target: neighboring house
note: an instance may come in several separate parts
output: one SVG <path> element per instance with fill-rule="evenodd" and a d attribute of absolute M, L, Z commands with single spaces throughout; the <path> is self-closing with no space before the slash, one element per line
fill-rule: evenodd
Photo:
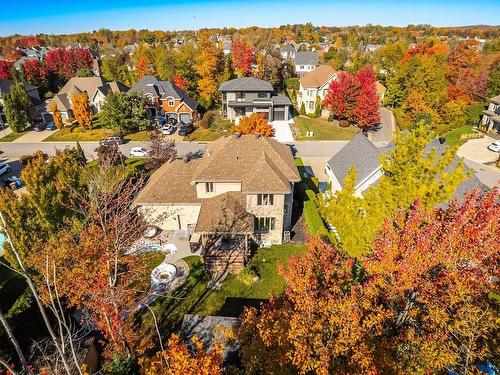
<path fill-rule="evenodd" d="M 365 47 L 365 51 L 370 52 L 374 52 L 380 48 L 382 46 L 378 44 L 367 44 Z"/>
<path fill-rule="evenodd" d="M 331 184 L 331 191 L 335 192 L 343 189 L 344 185 L 344 180 L 352 167 L 356 167 L 356 172 L 355 195 L 361 197 L 363 191 L 376 182 L 383 174 L 382 167 L 379 161 L 380 156 L 384 150 L 376 147 L 361 133 L 359 133 L 326 163 L 325 171 Z M 393 148 L 391 143 L 389 147 Z"/>
<path fill-rule="evenodd" d="M 13 66 L 16 70 L 20 70 L 23 65 L 26 61 L 31 61 L 35 60 L 38 61 L 40 60 L 36 57 L 33 57 L 23 56 L 21 57 L 15 61 Z"/>
<path fill-rule="evenodd" d="M 75 94 L 81 94 L 82 92 L 86 92 L 89 98 L 89 103 L 92 113 L 99 113 L 109 93 L 114 93 L 125 92 L 129 89 L 125 85 L 119 82 L 109 82 L 101 77 L 72 77 L 47 105 L 47 112 L 50 112 L 50 103 L 55 101 L 64 121 L 73 117 L 71 97 Z"/>
<path fill-rule="evenodd" d="M 40 92 L 38 87 L 25 83 L 23 83 L 24 88 L 34 107 L 34 116 L 35 118 L 39 116 L 43 110 L 44 104 L 40 95 Z M 5 122 L 5 116 L 3 108 L 3 96 L 10 91 L 10 88 L 16 83 L 12 80 L 0 79 L 0 114 L 2 118 L 0 122 L 1 123 Z"/>
<path fill-rule="evenodd" d="M 253 77 L 241 77 L 222 83 L 219 90 L 222 92 L 222 114 L 224 118 L 238 121 L 242 117 L 251 115 L 253 113 L 261 113 L 270 121 L 281 121 L 288 120 L 291 103 L 290 99 L 286 96 L 277 94 L 270 82 Z"/>
<path fill-rule="evenodd" d="M 160 167 L 150 178 L 148 183 L 138 196 L 135 202 L 146 222 L 166 231 L 184 230 L 191 234 L 191 242 L 200 243 L 206 267 L 212 270 L 226 267 L 231 272 L 239 272 L 250 256 L 251 244 L 267 241 L 272 244 L 279 244 L 283 242 L 284 231 L 290 231 L 292 215 L 294 183 L 299 182 L 300 178 L 290 149 L 287 145 L 278 143 L 274 139 L 250 135 L 246 136 L 235 135 L 222 138 L 210 143 L 202 157 L 198 159 L 175 160 Z"/>
<path fill-rule="evenodd" d="M 299 110 L 304 102 L 305 110 L 307 114 L 315 112 L 317 96 L 323 101 L 327 94 L 329 87 L 329 85 L 332 81 L 337 79 L 338 72 L 328 65 L 319 65 L 317 68 L 310 72 L 305 73 L 303 77 L 300 79 L 300 83 L 298 95 L 297 96 L 298 106 Z"/>
<path fill-rule="evenodd" d="M 355 166 L 356 170 L 355 195 L 361 198 L 363 192 L 378 181 L 384 174 L 380 160 L 380 156 L 391 152 L 394 148 L 394 144 L 391 143 L 384 147 L 380 148 L 375 147 L 362 133 L 359 133 L 328 161 L 325 170 L 331 184 L 331 192 L 342 190 L 344 186 L 344 180 L 351 168 Z M 458 185 L 451 199 L 457 199 L 461 204 L 466 193 L 473 189 L 478 189 L 483 193 L 487 192 L 489 188 L 479 181 L 475 175 L 473 175 Z M 426 147 L 424 152 L 427 153 L 432 150 L 436 150 L 437 155 L 442 155 L 446 151 L 446 146 L 444 138 L 434 138 Z M 456 155 L 453 162 L 445 171 L 449 173 L 457 166 L 460 160 Z M 450 202 L 446 202 L 437 206 L 446 207 Z M 464 171 L 469 171 L 468 167 L 464 166 Z"/>
<path fill-rule="evenodd" d="M 495 132 L 500 133 L 500 95 L 490 98 L 490 103 L 487 110 L 483 111 L 482 123 L 482 127 L 487 131 Z"/>
<path fill-rule="evenodd" d="M 291 59 L 295 66 L 295 71 L 296 75 L 300 78 L 306 73 L 314 70 L 319 64 L 319 59 L 318 55 L 316 51 L 297 51 L 294 58 Z"/>
<path fill-rule="evenodd" d="M 128 91 L 141 93 L 146 97 L 148 104 L 148 116 L 155 119 L 159 114 L 163 113 L 167 116 L 186 123 L 190 123 L 194 120 L 198 118 L 198 102 L 187 95 L 187 93 L 173 83 L 168 81 L 160 81 L 156 76 L 144 76 Z"/>
<path fill-rule="evenodd" d="M 283 45 L 280 50 L 281 57 L 286 60 L 289 59 L 294 59 L 295 57 L 295 53 L 297 52 L 294 46 L 294 45 L 288 43 Z"/>
<path fill-rule="evenodd" d="M 43 46 L 32 46 L 34 47 L 18 48 L 18 49 L 22 55 L 27 57 L 30 58 L 35 58 L 39 60 L 43 60 L 46 54 L 46 53 L 50 50 Z"/>

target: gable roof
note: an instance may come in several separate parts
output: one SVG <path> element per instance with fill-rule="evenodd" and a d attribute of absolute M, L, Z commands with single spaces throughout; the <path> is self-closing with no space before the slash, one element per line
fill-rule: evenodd
<path fill-rule="evenodd" d="M 153 76 L 144 76 L 131 88 L 130 88 L 129 92 L 137 92 L 145 94 L 149 94 L 160 99 L 175 98 L 173 99 L 183 100 L 193 111 L 198 106 L 198 102 L 187 95 L 187 93 L 183 90 L 173 83 L 169 81 L 160 81 L 157 77 Z"/>
<path fill-rule="evenodd" d="M 297 65 L 315 65 L 315 66 L 319 65 L 319 61 L 318 54 L 314 51 L 296 51 L 294 59 L 292 59 L 296 66 Z"/>
<path fill-rule="evenodd" d="M 326 163 L 332 170 L 342 187 L 343 187 L 344 180 L 352 166 L 356 167 L 357 175 L 356 186 L 363 181 L 381 167 L 379 160 L 379 158 L 381 151 L 374 146 L 362 133 L 359 133 L 336 154 Z"/>
<path fill-rule="evenodd" d="M 490 97 L 490 102 L 492 102 L 496 104 L 499 104 L 500 106 L 500 95 L 496 95 L 498 96 L 495 96 L 491 98 Z"/>
<path fill-rule="evenodd" d="M 219 90 L 223 92 L 232 91 L 274 91 L 272 84 L 269 82 L 258 78 L 252 77 L 240 77 L 221 83 Z"/>
<path fill-rule="evenodd" d="M 301 85 L 305 88 L 319 88 L 326 84 L 337 72 L 329 65 L 321 65 L 317 67 L 312 71 L 305 73 L 303 77 L 300 80 Z"/>

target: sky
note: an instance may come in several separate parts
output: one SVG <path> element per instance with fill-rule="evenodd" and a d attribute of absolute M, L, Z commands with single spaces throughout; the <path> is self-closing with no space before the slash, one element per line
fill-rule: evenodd
<path fill-rule="evenodd" d="M 61 34 L 97 30 L 104 27 L 114 30 L 138 29 L 169 30 L 199 29 L 205 27 L 242 27 L 255 25 L 264 27 L 311 22 L 315 25 L 340 26 L 373 24 L 403 26 L 410 24 L 430 24 L 436 26 L 455 26 L 485 24 L 490 25 L 500 25 L 500 0 L 422 0 L 418 1 L 392 0 L 369 1 L 365 0 L 332 0 L 328 1 L 316 0 L 232 0 L 147 0 L 54 0 L 50 1 L 36 0 L 0 0 L 0 35 L 47 33 Z"/>

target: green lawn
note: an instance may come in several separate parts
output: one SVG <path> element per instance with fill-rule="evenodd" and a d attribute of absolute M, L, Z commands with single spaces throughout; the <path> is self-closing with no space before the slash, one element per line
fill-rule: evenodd
<path fill-rule="evenodd" d="M 300 131 L 300 134 L 296 135 L 296 140 L 351 140 L 360 130 L 353 126 L 345 128 L 340 127 L 336 122 L 328 122 L 327 120 L 320 118 L 311 118 L 303 116 L 293 118 L 295 122 L 294 126 Z M 306 137 L 306 131 L 314 131 L 314 137 Z"/>
<path fill-rule="evenodd" d="M 114 135 L 118 134 L 118 132 L 114 130 L 102 128 L 95 128 L 88 130 L 84 130 L 80 127 L 68 127 L 57 131 L 55 133 L 43 140 L 43 142 L 52 142 L 89 141 L 98 141 L 103 138 Z"/>
<path fill-rule="evenodd" d="M 124 136 L 124 139 L 130 141 L 149 141 L 150 139 L 151 130 L 145 130 L 134 133 L 131 133 Z"/>
<path fill-rule="evenodd" d="M 290 256 L 306 252 L 305 245 L 289 245 L 275 245 L 268 249 L 259 249 L 251 261 L 239 275 L 229 275 L 223 283 L 219 291 L 210 291 L 206 287 L 210 277 L 203 269 L 200 258 L 195 256 L 191 256 L 184 259 L 190 266 L 190 274 L 184 286 L 165 298 L 157 300 L 152 306 L 159 323 L 160 331 L 170 333 L 178 329 L 184 314 L 216 315 L 218 312 L 222 315 L 235 315 L 241 311 L 241 306 L 245 304 L 248 299 L 259 300 L 264 300 L 272 296 L 280 296 L 285 286 L 284 280 L 277 274 L 276 260 L 285 263 Z M 142 317 L 143 325 L 152 329 L 153 322 L 151 314 L 145 311 Z M 253 283 L 252 280 L 255 275 L 259 276 L 259 280 Z"/>
<path fill-rule="evenodd" d="M 443 136 L 446 140 L 447 144 L 454 147 L 458 147 L 465 143 L 465 141 L 461 141 L 460 137 L 465 134 L 475 133 L 474 132 L 471 125 L 465 125 L 458 128 L 449 131 L 443 134 Z"/>
<path fill-rule="evenodd" d="M 197 128 L 196 130 L 184 138 L 185 141 L 213 141 L 223 136 L 223 133 L 210 129 Z"/>
<path fill-rule="evenodd" d="M 9 134 L 5 136 L 1 136 L 4 134 L 3 131 L 0 131 L 0 142 L 11 142 L 24 135 L 28 132 L 24 131 L 26 132 L 15 133 L 17 132 L 12 132 Z"/>

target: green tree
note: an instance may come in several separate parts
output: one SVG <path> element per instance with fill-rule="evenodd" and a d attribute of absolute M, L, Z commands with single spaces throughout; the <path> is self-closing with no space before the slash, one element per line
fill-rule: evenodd
<path fill-rule="evenodd" d="M 305 104 L 303 101 L 300 107 L 299 112 L 300 115 L 305 115 L 306 113 L 305 108 Z"/>
<path fill-rule="evenodd" d="M 145 99 L 140 93 L 118 93 L 116 94 L 110 94 L 106 100 L 99 115 L 102 124 L 106 127 L 116 129 L 123 132 L 142 130 L 148 128 L 151 124 L 147 117 L 145 106 Z"/>
<path fill-rule="evenodd" d="M 500 61 L 497 61 L 497 63 L 493 65 L 488 81 L 488 96 L 491 97 L 495 96 L 500 94 Z"/>
<path fill-rule="evenodd" d="M 386 156 L 381 156 L 382 167 L 384 174 L 376 185 L 363 192 L 363 199 L 354 195 L 355 180 L 355 171 L 350 171 L 344 182 L 345 188 L 331 195 L 324 197 L 320 196 L 320 210 L 326 222 L 336 228 L 339 241 L 346 252 L 352 256 L 359 257 L 368 253 L 375 234 L 382 224 L 385 218 L 394 216 L 398 209 L 409 209 L 418 198 L 424 208 L 429 208 L 449 200 L 458 186 L 466 177 L 462 161 L 457 162 L 455 156 L 455 150 L 433 141 L 434 135 L 428 128 L 421 123 L 410 132 L 397 135 L 395 142 L 396 148 Z"/>
<path fill-rule="evenodd" d="M 33 105 L 21 83 L 17 83 L 12 86 L 9 92 L 5 94 L 3 99 L 4 103 L 7 122 L 11 129 L 15 132 L 20 132 L 26 129 L 29 124 L 32 112 Z"/>

